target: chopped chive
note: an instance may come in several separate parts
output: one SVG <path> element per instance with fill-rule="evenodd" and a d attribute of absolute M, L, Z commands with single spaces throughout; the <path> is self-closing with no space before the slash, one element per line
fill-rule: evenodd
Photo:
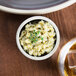
<path fill-rule="evenodd" d="M 31 42 L 32 41 L 35 39 L 31 38 Z"/>
<path fill-rule="evenodd" d="M 37 33 L 35 33 L 35 36 L 37 36 Z"/>
<path fill-rule="evenodd" d="M 35 33 L 35 30 L 32 32 Z"/>
<path fill-rule="evenodd" d="M 40 36 L 37 37 L 40 38 Z"/>
<path fill-rule="evenodd" d="M 32 41 L 35 43 L 36 43 L 36 41 Z"/>
<path fill-rule="evenodd" d="M 41 37 L 41 40 L 43 40 L 43 37 Z"/>
<path fill-rule="evenodd" d="M 37 34 L 41 33 L 39 32 L 41 31 L 37 31 Z"/>
<path fill-rule="evenodd" d="M 44 39 L 39 36 L 37 38 L 37 35 L 41 32 L 39 31 L 36 32 L 34 29 L 32 34 L 31 32 L 30 35 L 29 39 L 30 39 L 32 43 L 36 43 L 38 40 L 38 38 L 41 38 L 42 41 Z"/>

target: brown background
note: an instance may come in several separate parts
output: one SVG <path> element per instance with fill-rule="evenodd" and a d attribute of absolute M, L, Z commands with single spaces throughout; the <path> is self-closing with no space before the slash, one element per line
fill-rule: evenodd
<path fill-rule="evenodd" d="M 75 4 L 71 6 L 62 10 L 56 12 L 43 15 L 41 16 L 45 16 L 53 20 L 57 25 L 60 31 L 61 39 L 60 45 L 57 51 L 53 56 L 46 60 L 42 61 L 33 61 L 23 56 L 18 49 L 16 45 L 16 41 L 15 36 L 16 38 L 16 32 L 18 27 L 22 21 L 31 16 L 23 15 L 16 15 L 3 12 L 0 12 L 0 76 L 60 76 L 59 73 L 57 63 L 57 59 L 59 52 L 61 48 L 66 42 L 74 37 L 76 37 L 76 4 Z"/>

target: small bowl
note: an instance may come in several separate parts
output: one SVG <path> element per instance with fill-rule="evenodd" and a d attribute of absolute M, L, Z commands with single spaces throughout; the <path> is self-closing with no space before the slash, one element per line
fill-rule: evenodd
<path fill-rule="evenodd" d="M 59 31 L 55 23 L 51 20 L 45 17 L 41 16 L 33 16 L 35 17 L 31 17 L 22 22 L 17 31 L 16 36 L 16 41 L 18 48 L 23 55 L 30 59 L 35 60 L 43 60 L 48 58 L 52 56 L 56 51 L 59 45 L 60 41 L 60 36 Z M 19 36 L 23 27 L 28 23 L 32 21 L 34 21 L 35 20 L 43 20 L 48 22 L 52 25 L 55 30 L 56 34 L 56 43 L 52 51 L 46 55 L 38 57 L 32 56 L 25 52 L 23 48 L 22 48 L 19 40 Z"/>

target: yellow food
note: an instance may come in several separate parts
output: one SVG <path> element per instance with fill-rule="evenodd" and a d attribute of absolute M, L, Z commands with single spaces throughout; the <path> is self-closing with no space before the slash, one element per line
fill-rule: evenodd
<path fill-rule="evenodd" d="M 56 38 L 55 39 L 56 34 L 54 29 L 52 25 L 48 22 L 46 22 L 42 20 L 37 23 L 33 24 L 29 23 L 30 24 L 25 25 L 25 29 L 23 30 L 22 31 L 20 36 L 20 40 L 19 38 L 21 46 L 23 47 L 25 51 L 26 51 L 31 55 L 36 56 L 40 56 L 44 54 L 45 53 L 49 53 L 49 52 L 53 50 L 51 49 L 53 49 Z"/>

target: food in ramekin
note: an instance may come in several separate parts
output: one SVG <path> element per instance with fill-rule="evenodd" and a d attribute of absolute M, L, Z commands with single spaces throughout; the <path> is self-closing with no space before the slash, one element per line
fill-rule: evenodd
<path fill-rule="evenodd" d="M 25 51 L 31 55 L 36 56 L 41 56 L 45 54 L 48 54 L 51 50 L 52 52 L 53 47 L 54 48 L 56 40 L 56 35 L 55 30 L 52 25 L 48 22 L 43 20 L 39 20 L 41 21 L 36 21 L 35 23 L 35 20 L 32 24 L 32 22 L 28 23 L 24 26 L 24 29 L 22 29 L 19 39 L 21 45 Z"/>

